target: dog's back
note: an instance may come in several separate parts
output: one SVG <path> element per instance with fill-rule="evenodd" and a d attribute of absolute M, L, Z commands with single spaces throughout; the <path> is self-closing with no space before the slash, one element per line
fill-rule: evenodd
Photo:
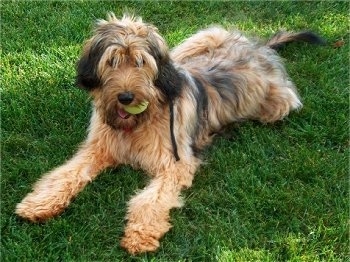
<path fill-rule="evenodd" d="M 214 27 L 199 32 L 186 40 L 171 52 L 172 59 L 182 68 L 189 73 L 187 83 L 191 86 L 193 95 L 191 103 L 197 103 L 197 122 L 205 124 L 198 125 L 197 129 L 206 129 L 207 132 L 199 131 L 193 132 L 201 137 L 218 131 L 225 125 L 232 122 L 248 119 L 258 120 L 264 123 L 277 121 L 283 118 L 292 110 L 300 108 L 302 105 L 295 87 L 288 75 L 280 58 L 275 50 L 280 48 L 286 44 L 295 41 L 302 41 L 319 44 L 323 42 L 321 38 L 310 32 L 291 33 L 281 32 L 273 36 L 264 46 L 250 40 L 237 31 L 229 32 L 219 27 Z M 204 140 L 198 136 L 198 140 Z"/>

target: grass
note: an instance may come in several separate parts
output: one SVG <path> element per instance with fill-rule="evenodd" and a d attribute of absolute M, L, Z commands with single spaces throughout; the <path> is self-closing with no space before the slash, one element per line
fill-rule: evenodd
<path fill-rule="evenodd" d="M 349 115 L 349 27 L 348 3 L 342 2 L 187 2 L 45 1 L 3 1 L 1 7 L 1 261 L 345 261 L 349 255 L 349 185 L 348 181 L 349 155 L 348 119 Z M 108 10 L 120 15 L 126 10 L 133 11 L 158 27 L 171 47 L 200 28 L 213 24 L 222 24 L 229 28 L 237 27 L 253 35 L 267 37 L 280 28 L 292 30 L 311 29 L 323 35 L 330 43 L 324 47 L 315 47 L 302 44 L 291 45 L 281 52 L 290 75 L 297 85 L 305 106 L 300 112 L 291 114 L 287 119 L 274 125 L 261 125 L 250 121 L 232 129 L 230 138 L 218 137 L 204 155 L 205 163 L 200 169 L 192 187 L 183 194 L 186 204 L 183 208 L 171 211 L 174 228 L 164 237 L 158 252 L 131 257 L 118 246 L 123 232 L 126 203 L 137 189 L 144 187 L 148 180 L 141 171 L 135 171 L 126 166 L 104 172 L 78 196 L 64 214 L 43 224 L 31 224 L 14 216 L 14 207 L 30 190 L 33 183 L 43 174 L 70 157 L 85 136 L 91 110 L 88 95 L 74 87 L 75 67 L 83 42 L 90 34 L 92 22 L 98 18 L 104 18 Z M 336 49 L 332 44 L 341 39 L 346 42 Z"/>

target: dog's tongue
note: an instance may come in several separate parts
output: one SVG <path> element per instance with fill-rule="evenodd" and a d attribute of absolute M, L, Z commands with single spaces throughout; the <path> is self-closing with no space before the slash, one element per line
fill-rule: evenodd
<path fill-rule="evenodd" d="M 118 114 L 122 119 L 126 119 L 127 118 L 131 115 L 130 114 L 126 112 L 126 111 L 122 109 L 118 109 Z"/>

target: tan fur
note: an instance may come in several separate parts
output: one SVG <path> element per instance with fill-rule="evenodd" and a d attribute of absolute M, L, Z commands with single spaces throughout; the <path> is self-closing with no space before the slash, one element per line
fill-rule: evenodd
<path fill-rule="evenodd" d="M 272 49 L 252 43 L 238 32 L 230 32 L 218 27 L 212 28 L 202 31 L 186 40 L 169 54 L 167 46 L 155 27 L 144 23 L 141 19 L 125 16 L 120 21 L 112 13 L 107 20 L 99 21 L 93 36 L 85 45 L 78 70 L 78 77 L 82 78 L 82 86 L 91 86 L 89 90 L 93 99 L 93 110 L 88 137 L 74 157 L 63 165 L 47 174 L 37 182 L 32 191 L 17 205 L 16 214 L 32 221 L 43 221 L 61 213 L 76 195 L 105 168 L 125 164 L 145 170 L 152 179 L 149 185 L 130 200 L 128 207 L 125 234 L 120 243 L 131 254 L 156 250 L 159 246 L 159 240 L 171 227 L 169 220 L 169 210 L 182 205 L 180 194 L 182 189 L 190 187 L 195 173 L 201 161 L 194 149 L 201 150 L 212 141 L 212 135 L 231 122 L 248 119 L 255 119 L 265 123 L 280 120 L 292 110 L 300 107 L 301 103 L 293 85 L 285 71 L 280 59 Z M 117 114 L 122 106 L 117 98 L 119 93 L 131 90 L 135 97 L 131 104 L 136 105 L 145 100 L 149 101 L 149 106 L 144 113 L 123 119 Z M 176 161 L 169 125 L 171 121 L 170 102 L 174 104 L 174 135 L 180 160 Z M 180 75 L 183 81 L 181 86 L 171 87 Z M 167 83 L 166 77 L 175 70 L 177 75 Z M 170 87 L 165 91 L 158 87 L 163 84 Z M 172 88 L 180 88 L 178 94 Z M 174 99 L 169 98 L 174 91 Z"/>

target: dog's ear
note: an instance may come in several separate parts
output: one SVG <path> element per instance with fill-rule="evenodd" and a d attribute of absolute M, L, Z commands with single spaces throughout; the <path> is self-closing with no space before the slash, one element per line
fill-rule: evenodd
<path fill-rule="evenodd" d="M 77 63 L 76 68 L 77 75 L 76 78 L 76 85 L 81 88 L 86 90 L 89 91 L 100 86 L 100 79 L 97 74 L 97 70 L 98 64 L 102 54 L 102 51 L 97 48 L 89 48 L 88 44 L 84 49 L 83 55 Z"/>
<path fill-rule="evenodd" d="M 172 101 L 177 97 L 180 95 L 182 87 L 182 77 L 175 67 L 174 66 L 169 57 L 166 61 L 161 61 L 157 63 L 158 69 L 158 75 L 156 80 L 155 81 L 155 86 L 160 89 L 160 90 L 167 99 L 168 101 Z"/>
<path fill-rule="evenodd" d="M 150 26 L 150 31 L 147 36 L 147 43 L 150 55 L 154 58 L 157 66 L 158 72 L 157 77 L 155 81 L 155 85 L 162 93 L 168 101 L 172 101 L 180 94 L 182 85 L 182 79 L 181 75 L 175 67 L 169 55 L 169 50 L 164 40 L 158 33 L 156 29 Z"/>

